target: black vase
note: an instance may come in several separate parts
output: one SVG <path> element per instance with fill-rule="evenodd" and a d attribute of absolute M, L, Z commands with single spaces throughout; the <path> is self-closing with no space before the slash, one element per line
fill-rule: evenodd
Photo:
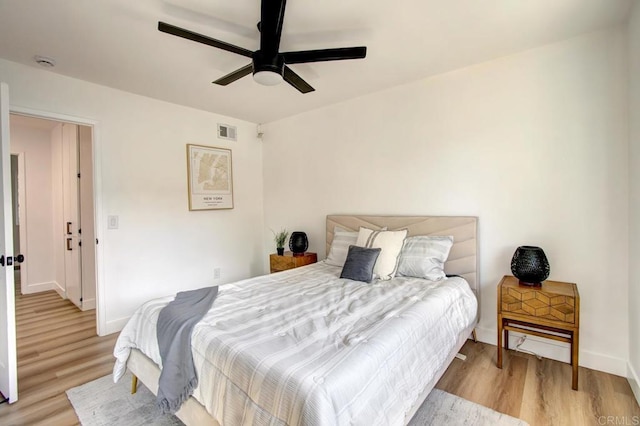
<path fill-rule="evenodd" d="M 308 241 L 306 233 L 298 231 L 294 231 L 296 232 L 292 232 L 289 242 L 289 247 L 294 255 L 303 255 L 308 248 Z"/>
<path fill-rule="evenodd" d="M 531 246 L 521 246 L 516 249 L 511 262 L 511 270 L 514 276 L 519 279 L 520 285 L 537 286 L 541 286 L 541 282 L 547 279 L 550 273 L 550 265 L 543 250 L 539 247 Z"/>
<path fill-rule="evenodd" d="M 284 247 L 277 247 L 277 253 L 279 256 L 283 256 L 284 254 Z"/>

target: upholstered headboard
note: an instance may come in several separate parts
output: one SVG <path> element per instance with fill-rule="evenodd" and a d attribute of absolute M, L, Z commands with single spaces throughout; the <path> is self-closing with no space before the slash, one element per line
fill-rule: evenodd
<path fill-rule="evenodd" d="M 326 253 L 328 254 L 333 237 L 335 226 L 358 232 L 360 225 L 374 230 L 386 227 L 390 230 L 408 229 L 408 236 L 421 235 L 450 235 L 454 237 L 453 245 L 448 259 L 444 266 L 447 274 L 459 275 L 465 278 L 478 297 L 479 291 L 479 282 L 477 225 L 478 217 L 454 216 L 380 216 L 358 215 L 328 215 L 326 219 Z"/>

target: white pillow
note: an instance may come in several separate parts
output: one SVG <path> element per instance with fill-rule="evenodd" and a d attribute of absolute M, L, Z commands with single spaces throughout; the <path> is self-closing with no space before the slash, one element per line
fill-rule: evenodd
<path fill-rule="evenodd" d="M 328 264 L 335 266 L 343 267 L 347 257 L 348 251 L 350 245 L 356 245 L 357 238 L 359 233 L 354 231 L 348 231 L 338 227 L 335 227 L 334 232 L 334 236 L 330 248 L 329 253 L 325 261 Z"/>
<path fill-rule="evenodd" d="M 384 231 L 386 230 L 375 231 L 361 226 L 356 244 L 361 247 L 376 248 L 382 248 L 381 252 L 376 262 L 374 269 L 374 273 L 376 277 L 383 280 L 387 280 L 394 277 L 397 269 L 398 262 L 398 258 L 408 231 L 407 230 L 393 231 Z"/>
<path fill-rule="evenodd" d="M 444 263 L 447 259 L 454 240 L 452 236 L 414 236 L 406 239 L 400 255 L 397 273 L 403 276 L 416 277 L 434 281 L 440 280 L 446 277 L 444 270 Z"/>

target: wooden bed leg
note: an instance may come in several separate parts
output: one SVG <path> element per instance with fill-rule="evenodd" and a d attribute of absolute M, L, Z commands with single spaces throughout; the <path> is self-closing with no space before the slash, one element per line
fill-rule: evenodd
<path fill-rule="evenodd" d="M 475 344 L 476 342 L 477 344 L 477 337 L 475 327 L 472 332 L 472 338 Z"/>
<path fill-rule="evenodd" d="M 137 392 L 137 388 L 138 380 L 137 376 L 133 375 L 132 378 L 131 390 L 131 394 L 135 394 Z"/>

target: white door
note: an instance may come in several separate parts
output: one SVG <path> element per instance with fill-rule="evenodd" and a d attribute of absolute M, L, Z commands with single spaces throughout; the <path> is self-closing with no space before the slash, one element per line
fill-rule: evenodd
<path fill-rule="evenodd" d="M 92 128 L 87 126 L 78 126 L 78 142 L 80 179 L 79 180 L 79 210 L 81 231 L 80 235 L 82 244 L 80 257 L 82 298 L 82 311 L 96 308 L 96 270 L 95 266 L 96 252 L 96 240 L 94 218 L 93 170 Z"/>
<path fill-rule="evenodd" d="M 0 392 L 12 403 L 18 400 L 16 345 L 15 308 L 15 299 L 13 257 L 12 215 L 11 196 L 10 168 L 9 129 L 9 100 L 8 85 L 0 81 L 0 219 L 0 254 L 3 266 L 0 266 Z"/>
<path fill-rule="evenodd" d="M 77 306 L 82 309 L 81 264 L 80 227 L 79 204 L 78 161 L 79 156 L 78 145 L 78 126 L 74 124 L 64 123 L 62 128 L 63 156 L 62 162 L 63 174 L 63 206 L 65 241 L 65 271 L 66 295 L 69 300 Z"/>

